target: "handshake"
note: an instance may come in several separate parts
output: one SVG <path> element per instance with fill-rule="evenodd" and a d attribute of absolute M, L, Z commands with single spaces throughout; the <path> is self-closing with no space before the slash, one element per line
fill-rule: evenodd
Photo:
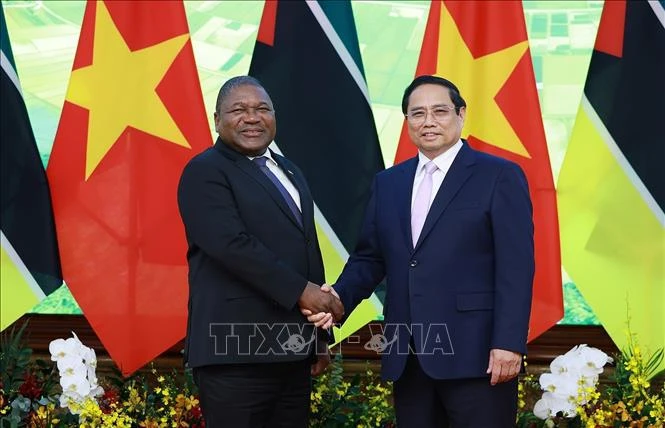
<path fill-rule="evenodd" d="M 344 307 L 336 292 L 329 286 L 325 284 L 320 287 L 312 282 L 308 282 L 298 302 L 302 314 L 317 327 L 325 329 L 329 329 L 333 323 L 338 322 L 344 317 Z"/>

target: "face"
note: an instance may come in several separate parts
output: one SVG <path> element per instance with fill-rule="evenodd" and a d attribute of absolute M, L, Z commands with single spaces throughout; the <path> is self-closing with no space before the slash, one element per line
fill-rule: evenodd
<path fill-rule="evenodd" d="M 460 139 L 465 115 L 465 107 L 460 108 L 459 115 L 455 112 L 448 88 L 435 84 L 425 84 L 416 88 L 411 94 L 408 101 L 407 114 L 408 131 L 411 139 L 421 152 L 431 160 L 446 151 Z"/>
<path fill-rule="evenodd" d="M 276 131 L 276 122 L 272 101 L 264 89 L 250 85 L 242 85 L 231 90 L 219 107 L 219 112 L 214 113 L 215 128 L 223 142 L 227 144 L 239 152 L 248 156 L 257 156 L 263 154 L 274 138 Z"/>

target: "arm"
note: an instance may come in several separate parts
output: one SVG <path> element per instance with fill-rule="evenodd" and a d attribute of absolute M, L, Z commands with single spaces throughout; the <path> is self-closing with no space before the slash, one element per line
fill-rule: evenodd
<path fill-rule="evenodd" d="M 492 373 L 492 384 L 510 379 L 519 373 L 522 354 L 526 353 L 526 343 L 531 305 L 531 299 L 535 265 L 534 254 L 532 207 L 526 178 L 518 165 L 510 164 L 499 175 L 494 192 L 491 207 L 491 217 L 494 242 L 495 264 L 495 298 L 493 328 L 488 373 Z"/>
<path fill-rule="evenodd" d="M 181 215 L 189 241 L 235 276 L 242 279 L 246 284 L 287 309 L 293 308 L 308 283 L 307 279 L 286 265 L 257 239 L 248 233 L 238 211 L 232 190 L 224 175 L 211 164 L 196 160 L 189 163 L 183 172 L 178 189 L 178 202 Z"/>
<path fill-rule="evenodd" d="M 492 347 L 521 353 L 525 353 L 531 304 L 532 288 L 535 268 L 532 209 L 526 177 L 520 168 L 510 163 L 499 175 L 493 196 L 491 207 L 491 216 L 494 239 L 495 267 L 495 300 L 492 339 Z"/>
<path fill-rule="evenodd" d="M 377 208 L 378 181 L 375 177 L 371 190 L 370 198 L 366 208 L 360 236 L 354 252 L 348 260 L 334 287 L 335 290 L 339 295 L 346 309 L 346 314 L 350 314 L 355 307 L 364 299 L 369 298 L 378 284 L 385 276 L 385 268 L 383 256 L 380 246 L 376 222 Z"/>

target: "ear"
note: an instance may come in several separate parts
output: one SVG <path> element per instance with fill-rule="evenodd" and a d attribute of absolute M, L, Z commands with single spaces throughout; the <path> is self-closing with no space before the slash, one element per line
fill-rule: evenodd
<path fill-rule="evenodd" d="M 459 109 L 459 113 L 458 115 L 461 126 L 463 126 L 465 118 L 466 112 L 466 107 L 462 107 Z"/>
<path fill-rule="evenodd" d="M 214 112 L 214 118 L 215 130 L 218 134 L 220 131 L 220 117 L 217 112 Z"/>

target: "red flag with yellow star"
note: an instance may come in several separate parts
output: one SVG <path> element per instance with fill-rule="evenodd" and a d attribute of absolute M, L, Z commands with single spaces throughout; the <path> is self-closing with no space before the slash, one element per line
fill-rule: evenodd
<path fill-rule="evenodd" d="M 417 69 L 416 75 L 433 74 L 447 78 L 457 85 L 468 106 L 462 137 L 467 139 L 473 148 L 506 158 L 519 164 L 527 174 L 534 211 L 536 269 L 529 335 L 529 341 L 546 331 L 563 317 L 563 300 L 556 197 L 538 99 L 521 1 L 432 1 Z M 415 155 L 417 150 L 410 140 L 404 125 L 394 163 L 400 162 Z"/>
<path fill-rule="evenodd" d="M 185 333 L 187 309 L 187 287 L 186 242 L 176 205 L 177 181 L 186 162 L 194 155 L 210 145 L 211 141 L 184 8 L 181 1 L 142 2 L 122 1 L 88 1 L 72 72 L 47 172 L 50 181 L 64 277 L 73 295 L 112 358 L 126 376 L 133 372 L 181 339 Z"/>

